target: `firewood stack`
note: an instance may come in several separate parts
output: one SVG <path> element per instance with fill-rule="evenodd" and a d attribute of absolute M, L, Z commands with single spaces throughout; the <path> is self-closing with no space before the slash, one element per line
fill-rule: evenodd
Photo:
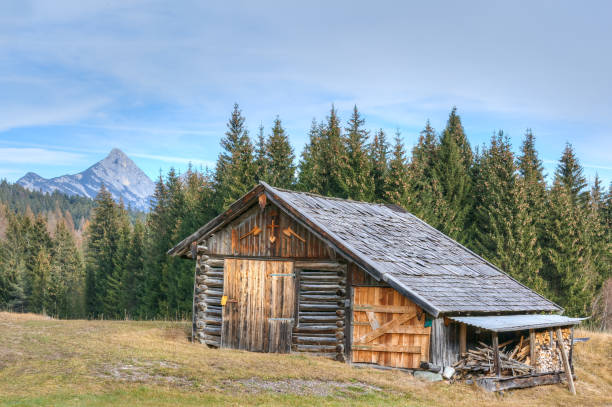
<path fill-rule="evenodd" d="M 544 331 L 536 334 L 535 337 L 537 361 L 536 364 L 537 372 L 544 372 L 559 371 L 563 370 L 563 364 L 557 344 L 556 337 L 553 336 L 552 343 L 549 332 Z M 563 341 L 567 354 L 569 354 L 571 342 L 571 339 L 569 330 L 562 330 Z"/>
<path fill-rule="evenodd" d="M 452 366 L 456 369 L 455 380 L 472 378 L 478 376 L 495 376 L 494 363 L 494 351 L 492 347 L 480 341 L 479 346 L 474 349 L 469 349 L 462 359 Z M 509 346 L 513 341 L 506 342 L 499 345 L 499 352 L 501 363 L 501 369 L 502 375 L 509 376 L 528 374 L 533 373 L 535 369 L 531 366 L 518 359 L 518 355 L 522 354 L 525 347 L 524 340 L 513 347 Z M 527 343 L 527 357 L 529 354 L 529 347 Z"/>
<path fill-rule="evenodd" d="M 556 339 L 551 342 L 549 333 L 544 331 L 535 334 L 536 358 L 536 367 L 531 366 L 529 337 L 522 336 L 518 339 L 513 339 L 499 345 L 499 350 L 501 362 L 501 370 L 502 376 L 513 376 L 534 373 L 558 371 L 564 370 L 559 349 L 557 348 Z M 480 376 L 495 376 L 493 347 L 479 341 L 479 346 L 473 349 L 469 349 L 458 362 L 453 365 L 456 370 L 453 380 L 469 379 Z M 569 330 L 562 330 L 564 346 L 569 354 L 571 339 Z"/>

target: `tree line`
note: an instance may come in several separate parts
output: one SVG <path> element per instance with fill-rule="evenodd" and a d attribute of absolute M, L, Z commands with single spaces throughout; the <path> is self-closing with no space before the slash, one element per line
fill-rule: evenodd
<path fill-rule="evenodd" d="M 493 134 L 488 144 L 474 148 L 470 145 L 457 110 L 453 109 L 444 128 L 438 133 L 427 121 L 409 155 L 398 131 L 391 139 L 382 129 L 370 130 L 356 106 L 346 121 L 342 121 L 333 105 L 325 120 L 312 122 L 307 143 L 298 160 L 280 118 L 275 119 L 268 134 L 261 125 L 255 138 L 250 137 L 242 111 L 235 105 L 221 141 L 221 150 L 214 170 L 189 168 L 183 175 L 173 170 L 158 179 L 151 209 L 144 222 L 130 220 L 122 204 L 114 202 L 107 190 L 100 191 L 87 229 L 82 276 L 84 316 L 112 318 L 188 318 L 191 311 L 193 288 L 193 262 L 166 256 L 168 249 L 218 214 L 261 180 L 274 186 L 342 198 L 400 205 L 509 273 L 514 278 L 563 306 L 569 315 L 593 315 L 600 326 L 604 324 L 606 295 L 605 282 L 610 280 L 610 246 L 612 187 L 604 188 L 597 177 L 589 188 L 572 146 L 566 145 L 549 185 L 546 181 L 543 166 L 535 147 L 535 136 L 527 130 L 518 154 L 514 153 L 508 137 L 502 131 Z"/>

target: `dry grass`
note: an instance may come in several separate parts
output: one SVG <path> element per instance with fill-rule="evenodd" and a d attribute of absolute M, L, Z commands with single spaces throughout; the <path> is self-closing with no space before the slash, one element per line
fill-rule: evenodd
<path fill-rule="evenodd" d="M 589 336 L 591 341 L 577 345 L 575 356 L 577 397 L 572 397 L 563 384 L 510 392 L 500 395 L 486 393 L 472 386 L 420 382 L 405 373 L 353 368 L 337 362 L 298 355 L 274 355 L 225 350 L 210 350 L 187 341 L 188 322 L 60 321 L 32 315 L 0 313 L 0 405 L 104 406 L 109 405 L 159 406 L 184 405 L 314 405 L 387 405 L 475 407 L 495 405 L 500 406 L 612 406 L 612 335 L 580 331 L 577 336 Z"/>

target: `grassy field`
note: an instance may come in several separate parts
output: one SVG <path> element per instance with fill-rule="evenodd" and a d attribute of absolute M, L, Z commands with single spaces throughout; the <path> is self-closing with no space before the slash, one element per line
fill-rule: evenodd
<path fill-rule="evenodd" d="M 474 407 L 483 406 L 599 406 L 612 406 L 612 335 L 579 331 L 579 336 L 591 336 L 590 342 L 577 345 L 575 355 L 577 397 L 572 397 L 563 384 L 509 392 L 502 395 L 486 393 L 473 386 L 454 384 L 421 382 L 406 373 L 351 367 L 345 364 L 318 358 L 293 355 L 259 354 L 239 351 L 213 350 L 189 342 L 187 338 L 189 324 L 172 322 L 59 321 L 35 315 L 0 313 L 0 406 L 98 406 L 119 405 L 142 406 L 186 406 L 219 405 L 228 406 L 275 405 L 310 406 L 385 405 Z"/>

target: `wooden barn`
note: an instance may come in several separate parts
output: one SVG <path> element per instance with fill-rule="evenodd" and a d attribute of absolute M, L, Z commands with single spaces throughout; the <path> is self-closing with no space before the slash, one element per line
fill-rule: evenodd
<path fill-rule="evenodd" d="M 560 307 L 519 283 L 493 265 L 398 206 L 351 201 L 274 188 L 262 182 L 237 201 L 227 210 L 171 249 L 168 254 L 196 259 L 193 314 L 193 339 L 212 347 L 232 348 L 261 352 L 301 352 L 330 357 L 342 361 L 408 369 L 441 368 L 457 364 L 461 357 L 487 343 L 493 343 L 491 371 L 500 379 L 505 371 L 526 371 L 507 365 L 505 349 L 500 345 L 513 339 L 523 345 L 531 342 L 527 358 L 527 375 L 513 375 L 512 387 L 522 377 L 532 384 L 558 381 L 563 365 L 538 369 L 536 336 L 543 333 L 550 334 L 550 343 L 539 345 L 554 347 L 561 342 L 553 340 L 552 329 L 563 328 L 566 340 L 579 320 L 562 316 Z M 565 346 L 560 347 L 570 366 L 573 341 L 569 341 L 569 354 Z"/>

